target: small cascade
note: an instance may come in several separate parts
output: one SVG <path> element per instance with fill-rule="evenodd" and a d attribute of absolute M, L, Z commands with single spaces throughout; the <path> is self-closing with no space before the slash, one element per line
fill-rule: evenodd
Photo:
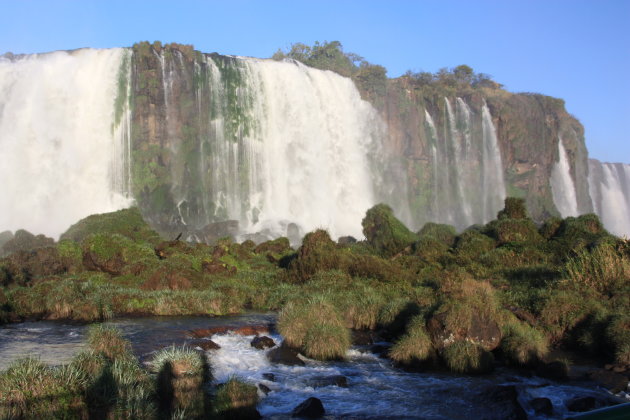
<path fill-rule="evenodd" d="M 492 117 L 485 101 L 482 108 L 482 175 L 481 179 L 482 187 L 482 223 L 486 223 L 495 218 L 497 213 L 503 206 L 506 193 L 501 155 L 496 130 L 492 121 Z"/>
<path fill-rule="evenodd" d="M 551 177 L 550 181 L 554 203 L 563 218 L 571 216 L 575 216 L 579 215 L 575 185 L 570 172 L 570 165 L 566 151 L 561 138 L 558 139 L 559 158 L 552 168 Z"/>
<path fill-rule="evenodd" d="M 630 165 L 617 163 L 602 163 L 596 160 L 591 159 L 589 162 L 589 173 L 588 180 L 590 193 L 594 210 L 600 217 L 602 222 L 607 230 L 616 235 L 630 237 Z"/>
<path fill-rule="evenodd" d="M 73 51 L 0 58 L 0 180 L 0 195 L 4 204 L 0 210 L 0 229 L 22 229 L 57 237 L 78 220 L 89 215 L 116 210 L 130 205 L 130 127 L 129 83 L 130 67 L 129 52 L 124 49 L 112 49 L 104 50 L 82 49 Z"/>

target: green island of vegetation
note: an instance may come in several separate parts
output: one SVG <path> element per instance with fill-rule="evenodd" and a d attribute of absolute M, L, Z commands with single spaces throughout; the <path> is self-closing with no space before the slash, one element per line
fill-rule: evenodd
<path fill-rule="evenodd" d="M 386 354 L 399 367 L 414 370 L 440 369 L 467 374 L 484 374 L 499 364 L 534 370 L 546 367 L 566 375 L 568 360 L 553 356 L 556 348 L 582 354 L 627 372 L 630 360 L 630 242 L 607 233 L 595 215 L 549 219 L 539 226 L 529 218 L 523 199 L 507 198 L 496 220 L 458 232 L 451 226 L 428 222 L 417 234 L 406 228 L 383 203 L 368 210 L 362 222 L 365 241 L 333 241 L 324 229 L 308 233 L 296 251 L 285 237 L 255 245 L 251 240 L 239 244 L 226 237 L 211 245 L 163 239 L 145 223 L 137 207 L 89 217 L 72 226 L 58 242 L 20 230 L 3 246 L 6 256 L 0 260 L 0 323 L 47 319 L 93 322 L 129 315 L 199 315 L 216 316 L 253 311 L 278 311 L 277 328 L 287 346 L 310 358 L 321 360 L 343 359 L 352 343 L 353 331 L 371 331 L 393 344 Z M 98 418 L 250 418 L 257 402 L 256 388 L 233 379 L 208 396 L 201 385 L 213 375 L 205 358 L 188 348 L 163 348 L 143 369 L 117 331 L 97 325 L 90 328 L 88 347 L 67 365 L 52 368 L 30 358 L 18 361 L 0 375 L 0 417 L 17 418 L 86 418 L 94 414 Z"/>

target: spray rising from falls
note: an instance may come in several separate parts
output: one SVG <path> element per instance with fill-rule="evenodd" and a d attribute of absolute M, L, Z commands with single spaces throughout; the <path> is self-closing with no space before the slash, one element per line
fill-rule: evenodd
<path fill-rule="evenodd" d="M 604 225 L 608 230 L 616 235 L 630 237 L 630 165 L 618 163 L 602 163 L 596 160 L 589 160 L 589 178 L 588 176 L 589 190 L 595 211 L 601 218 Z"/>
<path fill-rule="evenodd" d="M 128 205 L 130 113 L 128 100 L 129 51 L 122 49 L 97 50 L 83 49 L 78 51 L 0 58 L 0 180 L 0 196 L 4 204 L 0 210 L 0 229 L 23 229 L 56 237 L 80 218 L 93 214 L 116 210 Z"/>
<path fill-rule="evenodd" d="M 559 156 L 559 160 L 555 163 L 551 173 L 551 186 L 554 203 L 563 218 L 571 216 L 576 216 L 579 214 L 575 185 L 570 173 L 570 165 L 566 151 L 561 138 L 558 139 Z"/>

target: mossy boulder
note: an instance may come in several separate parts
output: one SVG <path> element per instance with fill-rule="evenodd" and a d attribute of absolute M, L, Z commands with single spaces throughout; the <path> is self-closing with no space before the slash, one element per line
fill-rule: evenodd
<path fill-rule="evenodd" d="M 390 257 L 395 255 L 418 240 L 417 235 L 412 232 L 400 221 L 394 216 L 393 211 L 387 204 L 378 204 L 367 211 L 366 215 L 362 222 L 363 232 L 368 242 L 376 252 L 385 257 Z"/>
<path fill-rule="evenodd" d="M 141 215 L 140 210 L 136 207 L 132 207 L 114 212 L 88 216 L 70 227 L 66 232 L 61 235 L 60 239 L 69 239 L 77 242 L 81 242 L 91 234 L 118 234 L 126 237 L 133 241 L 147 242 L 153 245 L 157 245 L 161 240 L 157 232 L 150 228 Z"/>
<path fill-rule="evenodd" d="M 539 243 L 544 241 L 544 239 L 540 234 L 537 227 L 533 221 L 525 218 L 515 219 L 504 218 L 492 222 L 487 225 L 489 235 L 493 237 L 498 243 L 500 245 L 502 244 L 515 242 L 520 243 Z"/>
<path fill-rule="evenodd" d="M 296 258 L 291 261 L 289 265 L 289 274 L 296 282 L 305 282 L 314 274 L 319 271 L 326 271 L 339 268 L 341 264 L 341 260 L 338 251 L 338 245 L 333 241 L 325 230 L 317 230 L 307 234 L 303 239 L 302 244 L 298 250 Z"/>
<path fill-rule="evenodd" d="M 0 275 L 2 283 L 6 285 L 12 284 L 26 285 L 36 278 L 47 277 L 65 274 L 68 270 L 68 265 L 60 255 L 58 249 L 53 246 L 48 246 L 27 251 L 21 250 L 11 254 L 0 262 L 2 266 Z"/>
<path fill-rule="evenodd" d="M 598 216 L 594 214 L 587 214 L 577 217 L 569 217 L 563 220 L 552 239 L 552 242 L 557 252 L 562 256 L 567 256 L 573 252 L 578 251 L 598 242 L 608 241 L 613 243 L 617 241 L 615 237 L 605 230 Z"/>
<path fill-rule="evenodd" d="M 433 236 L 423 236 L 418 241 L 413 244 L 412 251 L 414 255 L 429 263 L 436 262 L 445 254 L 449 251 L 449 247 L 447 244 Z"/>
<path fill-rule="evenodd" d="M 427 236 L 432 237 L 450 247 L 454 245 L 456 239 L 457 233 L 454 227 L 450 225 L 446 224 L 442 224 L 430 222 L 427 222 L 417 234 L 422 238 Z"/>
<path fill-rule="evenodd" d="M 287 252 L 292 250 L 288 238 L 284 237 L 281 237 L 276 239 L 269 241 L 264 242 L 255 247 L 254 252 L 258 254 L 264 254 L 271 253 L 279 255 Z"/>
<path fill-rule="evenodd" d="M 458 236 L 455 245 L 455 253 L 459 256 L 469 260 L 473 260 L 495 248 L 496 242 L 490 237 L 474 229 L 464 231 L 459 237 Z"/>
<path fill-rule="evenodd" d="M 83 259 L 83 263 L 86 269 L 94 271 L 100 271 L 108 273 L 115 276 L 123 273 L 123 268 L 133 262 L 149 258 L 158 259 L 155 255 L 154 251 L 151 247 L 138 244 L 132 241 L 129 237 L 118 234 L 106 234 L 101 233 L 88 236 L 82 243 Z"/>

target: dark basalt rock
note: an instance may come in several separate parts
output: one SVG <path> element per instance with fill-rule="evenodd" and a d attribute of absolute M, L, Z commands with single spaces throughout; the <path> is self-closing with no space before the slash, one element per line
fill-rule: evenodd
<path fill-rule="evenodd" d="M 277 363 L 292 366 L 303 366 L 305 365 L 304 361 L 299 358 L 296 350 L 284 345 L 284 343 L 279 347 L 277 347 L 271 350 L 267 353 L 267 357 L 269 361 L 273 363 Z"/>
<path fill-rule="evenodd" d="M 276 381 L 275 376 L 273 373 L 263 373 L 262 375 L 263 379 L 273 382 L 275 382 Z"/>
<path fill-rule="evenodd" d="M 271 389 L 265 385 L 263 384 L 258 384 L 258 388 L 266 395 L 268 395 L 271 391 Z"/>
<path fill-rule="evenodd" d="M 553 413 L 553 406 L 549 398 L 540 397 L 542 398 L 535 398 L 529 402 L 531 406 L 534 410 L 536 415 L 542 415 L 551 416 Z"/>
<path fill-rule="evenodd" d="M 548 363 L 544 363 L 538 366 L 536 370 L 536 375 L 547 378 L 555 380 L 563 381 L 568 379 L 569 371 L 567 364 L 561 361 L 553 361 Z"/>
<path fill-rule="evenodd" d="M 351 236 L 343 236 L 338 238 L 337 243 L 340 245 L 351 245 L 357 243 L 357 239 Z"/>
<path fill-rule="evenodd" d="M 259 336 L 261 337 L 256 337 L 252 340 L 251 345 L 253 347 L 257 349 L 262 350 L 269 348 L 275 347 L 276 345 L 275 341 L 269 337 L 265 336 Z"/>
<path fill-rule="evenodd" d="M 326 376 L 314 377 L 307 381 L 307 385 L 316 388 L 331 386 L 335 386 L 344 388 L 348 388 L 348 384 L 347 377 L 340 375 L 334 375 L 332 376 Z"/>
<path fill-rule="evenodd" d="M 470 322 L 470 327 L 466 329 L 450 330 L 446 325 L 446 320 L 449 314 L 447 311 L 434 316 L 428 321 L 427 328 L 437 349 L 442 349 L 449 342 L 453 340 L 465 340 L 480 346 L 485 350 L 490 351 L 494 350 L 500 344 L 502 336 L 501 330 L 495 320 L 489 319 L 478 313 L 473 313 Z"/>
<path fill-rule="evenodd" d="M 489 386 L 481 390 L 478 399 L 480 407 L 483 407 L 483 412 L 477 413 L 477 419 L 490 420 L 527 420 L 527 414 L 518 402 L 518 393 L 515 386 L 510 385 L 508 386 Z"/>
<path fill-rule="evenodd" d="M 311 397 L 304 401 L 295 408 L 292 413 L 292 417 L 313 418 L 317 418 L 322 416 L 326 413 L 322 403 L 320 399 L 313 397 Z"/>
<path fill-rule="evenodd" d="M 212 350 L 216 350 L 221 348 L 218 344 L 211 340 L 206 340 L 200 339 L 198 340 L 194 340 L 189 344 L 193 347 L 200 347 L 202 350 L 207 351 Z"/>
<path fill-rule="evenodd" d="M 626 390 L 628 386 L 629 378 L 625 374 L 617 373 L 613 371 L 600 369 L 591 372 L 588 374 L 588 378 L 598 383 L 607 389 L 611 392 L 615 394 Z"/>
<path fill-rule="evenodd" d="M 566 406 L 569 411 L 576 412 L 583 412 L 590 411 L 596 408 L 603 406 L 605 404 L 598 405 L 598 402 L 596 398 L 591 396 L 587 396 L 585 397 L 581 397 L 572 399 L 567 402 Z"/>

